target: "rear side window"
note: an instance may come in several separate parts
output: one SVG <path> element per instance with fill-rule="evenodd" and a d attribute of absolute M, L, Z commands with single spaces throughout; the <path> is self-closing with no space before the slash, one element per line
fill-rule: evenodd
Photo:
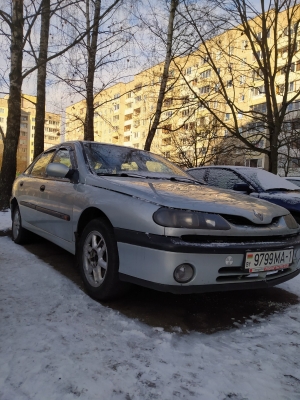
<path fill-rule="evenodd" d="M 31 171 L 31 174 L 32 176 L 43 177 L 45 176 L 45 172 L 46 168 L 52 157 L 54 152 L 52 151 L 53 152 L 48 152 L 43 154 L 36 162 L 33 167 Z"/>
<path fill-rule="evenodd" d="M 237 176 L 233 171 L 231 171 L 224 169 L 218 168 L 214 168 L 216 169 L 211 169 L 209 170 L 209 174 L 207 180 L 208 185 L 213 186 L 214 186 L 225 189 L 233 189 L 234 185 L 236 184 L 245 183 L 245 181 L 244 181 Z"/>
<path fill-rule="evenodd" d="M 189 171 L 187 171 L 191 176 L 198 180 L 203 181 L 204 181 L 204 178 L 207 171 L 208 170 L 204 168 L 202 169 L 197 169 Z"/>

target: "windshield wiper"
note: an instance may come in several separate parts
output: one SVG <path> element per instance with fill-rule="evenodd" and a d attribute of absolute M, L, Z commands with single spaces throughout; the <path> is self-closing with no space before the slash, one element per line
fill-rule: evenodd
<path fill-rule="evenodd" d="M 173 176 L 167 179 L 170 179 L 168 180 L 180 182 L 184 182 L 191 183 L 189 182 L 196 184 L 205 185 L 204 181 L 203 183 L 195 179 L 192 179 L 184 177 L 179 177 Z"/>
<path fill-rule="evenodd" d="M 128 177 L 145 178 L 143 179 L 147 178 L 143 175 L 132 173 L 127 173 L 123 172 L 119 173 L 108 173 L 102 172 L 104 173 L 98 172 L 97 175 L 100 176 L 109 176 L 124 177 Z"/>

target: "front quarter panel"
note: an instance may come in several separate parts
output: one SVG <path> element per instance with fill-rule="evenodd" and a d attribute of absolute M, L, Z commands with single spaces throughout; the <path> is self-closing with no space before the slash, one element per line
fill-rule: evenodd
<path fill-rule="evenodd" d="M 77 194 L 75 195 L 74 210 L 74 224 L 77 224 L 81 214 L 84 210 L 90 207 L 94 207 L 99 209 L 107 216 L 114 228 L 128 229 L 140 232 L 150 233 L 162 235 L 164 234 L 164 227 L 157 225 L 153 220 L 153 214 L 159 207 L 159 206 L 132 196 L 97 187 L 79 184 L 77 187 Z"/>

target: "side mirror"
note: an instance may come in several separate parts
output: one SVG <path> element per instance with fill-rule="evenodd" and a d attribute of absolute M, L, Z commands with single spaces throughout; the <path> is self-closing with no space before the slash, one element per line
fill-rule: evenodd
<path fill-rule="evenodd" d="M 246 183 L 236 183 L 233 188 L 233 190 L 241 192 L 246 192 L 247 194 L 251 192 L 249 185 Z"/>
<path fill-rule="evenodd" d="M 47 165 L 46 170 L 46 174 L 51 177 L 65 178 L 68 176 L 66 176 L 70 171 L 70 170 L 66 165 L 59 163 L 51 163 Z"/>

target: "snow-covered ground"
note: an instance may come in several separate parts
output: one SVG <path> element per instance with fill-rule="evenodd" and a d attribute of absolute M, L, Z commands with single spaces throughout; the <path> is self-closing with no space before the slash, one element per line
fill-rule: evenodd
<path fill-rule="evenodd" d="M 185 399 L 222 400 L 300 400 L 300 304 L 292 305 L 282 311 L 262 320 L 257 324 L 252 324 L 250 319 L 246 325 L 239 325 L 235 328 L 209 335 L 193 332 L 182 334 L 179 329 L 170 333 L 159 327 L 154 328 L 125 316 L 91 299 L 71 281 L 22 247 L 14 244 L 9 237 L 1 236 L 0 244 L 0 400 L 59 400 L 84 399 L 88 400 Z M 294 294 L 300 296 L 300 276 L 280 286 Z M 11 223 L 9 213 L 0 213 L 0 230 L 8 229 Z"/>

